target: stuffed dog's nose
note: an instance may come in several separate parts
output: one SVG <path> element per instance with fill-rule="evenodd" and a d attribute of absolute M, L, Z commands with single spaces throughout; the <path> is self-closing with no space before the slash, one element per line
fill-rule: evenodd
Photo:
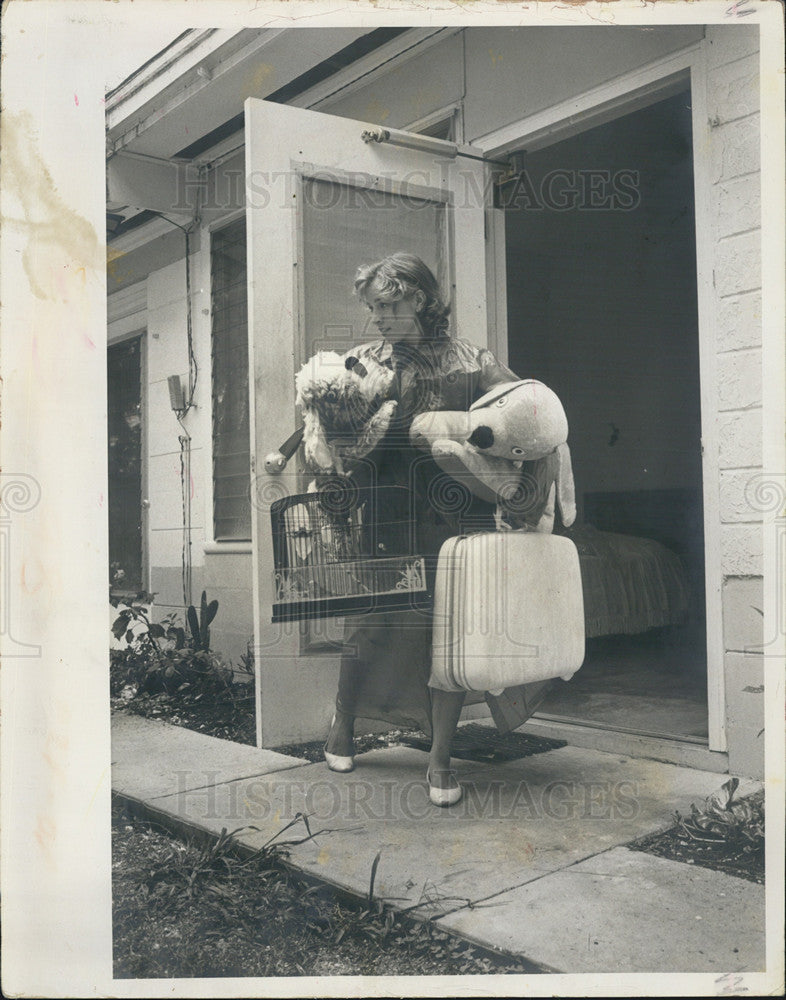
<path fill-rule="evenodd" d="M 475 428 L 470 436 L 467 440 L 470 444 L 482 449 L 486 449 L 492 446 L 494 442 L 494 435 L 492 429 L 484 424 Z"/>

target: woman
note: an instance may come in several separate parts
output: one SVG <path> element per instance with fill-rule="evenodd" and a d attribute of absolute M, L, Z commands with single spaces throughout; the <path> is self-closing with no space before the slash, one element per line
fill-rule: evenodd
<path fill-rule="evenodd" d="M 518 379 L 488 351 L 448 335 L 448 308 L 433 274 L 420 257 L 400 252 L 357 271 L 354 290 L 367 307 L 381 339 L 351 350 L 362 363 L 368 357 L 391 367 L 397 376 L 393 383 L 398 406 L 390 428 L 378 446 L 351 475 L 362 484 L 406 486 L 412 490 L 419 553 L 427 556 L 427 572 L 433 584 L 437 553 L 445 539 L 464 530 L 495 530 L 493 506 L 471 495 L 441 470 L 430 456 L 411 447 L 408 430 L 414 415 L 429 410 L 464 410 L 496 384 Z M 445 806 L 460 801 L 461 788 L 450 766 L 450 745 L 464 701 L 465 693 L 442 690 L 430 683 L 431 616 L 419 610 L 405 610 L 347 618 L 335 715 L 325 747 L 325 759 L 332 770 L 351 771 L 354 717 L 372 718 L 431 731 L 432 741 L 427 777 L 431 802 Z"/>

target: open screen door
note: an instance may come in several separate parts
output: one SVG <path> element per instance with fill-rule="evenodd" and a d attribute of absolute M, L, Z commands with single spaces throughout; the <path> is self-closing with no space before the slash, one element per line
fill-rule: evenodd
<path fill-rule="evenodd" d="M 274 578 L 270 507 L 277 498 L 304 490 L 294 459 L 279 477 L 265 472 L 264 457 L 287 439 L 298 425 L 293 375 L 318 350 L 346 351 L 355 344 L 378 339 L 377 331 L 368 325 L 367 312 L 352 292 L 356 268 L 400 250 L 416 253 L 431 267 L 452 303 L 452 333 L 485 347 L 490 341 L 487 307 L 485 219 L 489 170 L 480 150 L 409 134 L 315 112 L 250 99 L 245 103 L 251 414 L 253 495 L 254 604 L 257 734 L 260 747 L 308 738 L 327 730 L 335 698 L 338 670 L 338 647 L 315 642 L 313 632 L 301 623 L 271 624 Z M 333 621 L 333 638 L 340 636 Z"/>

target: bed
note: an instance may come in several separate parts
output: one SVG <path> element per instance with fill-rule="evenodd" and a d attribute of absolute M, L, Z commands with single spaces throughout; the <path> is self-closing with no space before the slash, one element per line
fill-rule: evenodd
<path fill-rule="evenodd" d="M 587 494 L 583 499 L 583 519 L 565 533 L 576 543 L 580 561 L 585 610 L 586 637 L 640 633 L 649 629 L 684 624 L 696 597 L 697 583 L 701 575 L 702 542 L 700 520 L 700 499 L 693 490 L 661 490 L 630 493 L 609 493 Z"/>
<path fill-rule="evenodd" d="M 688 615 L 691 591 L 686 571 L 679 557 L 659 542 L 649 539 L 602 531 L 591 525 L 581 524 L 569 533 L 578 550 L 581 569 L 586 637 L 620 634 L 635 634 L 654 628 L 685 623 Z"/>

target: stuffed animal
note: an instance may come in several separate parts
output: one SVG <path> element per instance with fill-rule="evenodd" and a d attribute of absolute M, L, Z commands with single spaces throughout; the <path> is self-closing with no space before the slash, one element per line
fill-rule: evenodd
<path fill-rule="evenodd" d="M 553 528 L 555 499 L 559 506 L 563 525 L 570 526 L 576 517 L 575 494 L 567 437 L 568 429 L 567 419 L 558 397 L 545 385 L 534 379 L 498 384 L 474 403 L 468 411 L 434 411 L 418 415 L 411 424 L 410 438 L 414 446 L 429 451 L 442 469 L 461 482 L 475 495 L 499 505 L 503 514 L 513 514 L 513 520 L 536 530 L 548 532 Z M 528 509 L 539 510 L 535 523 L 527 514 Z"/>
<path fill-rule="evenodd" d="M 303 411 L 304 419 L 303 447 L 305 459 L 316 471 L 345 473 L 344 465 L 347 460 L 362 458 L 373 450 L 386 432 L 397 406 L 396 401 L 388 398 L 394 378 L 393 371 L 369 359 L 365 364 L 352 355 L 345 356 L 323 350 L 310 359 L 296 376 L 296 401 Z"/>

